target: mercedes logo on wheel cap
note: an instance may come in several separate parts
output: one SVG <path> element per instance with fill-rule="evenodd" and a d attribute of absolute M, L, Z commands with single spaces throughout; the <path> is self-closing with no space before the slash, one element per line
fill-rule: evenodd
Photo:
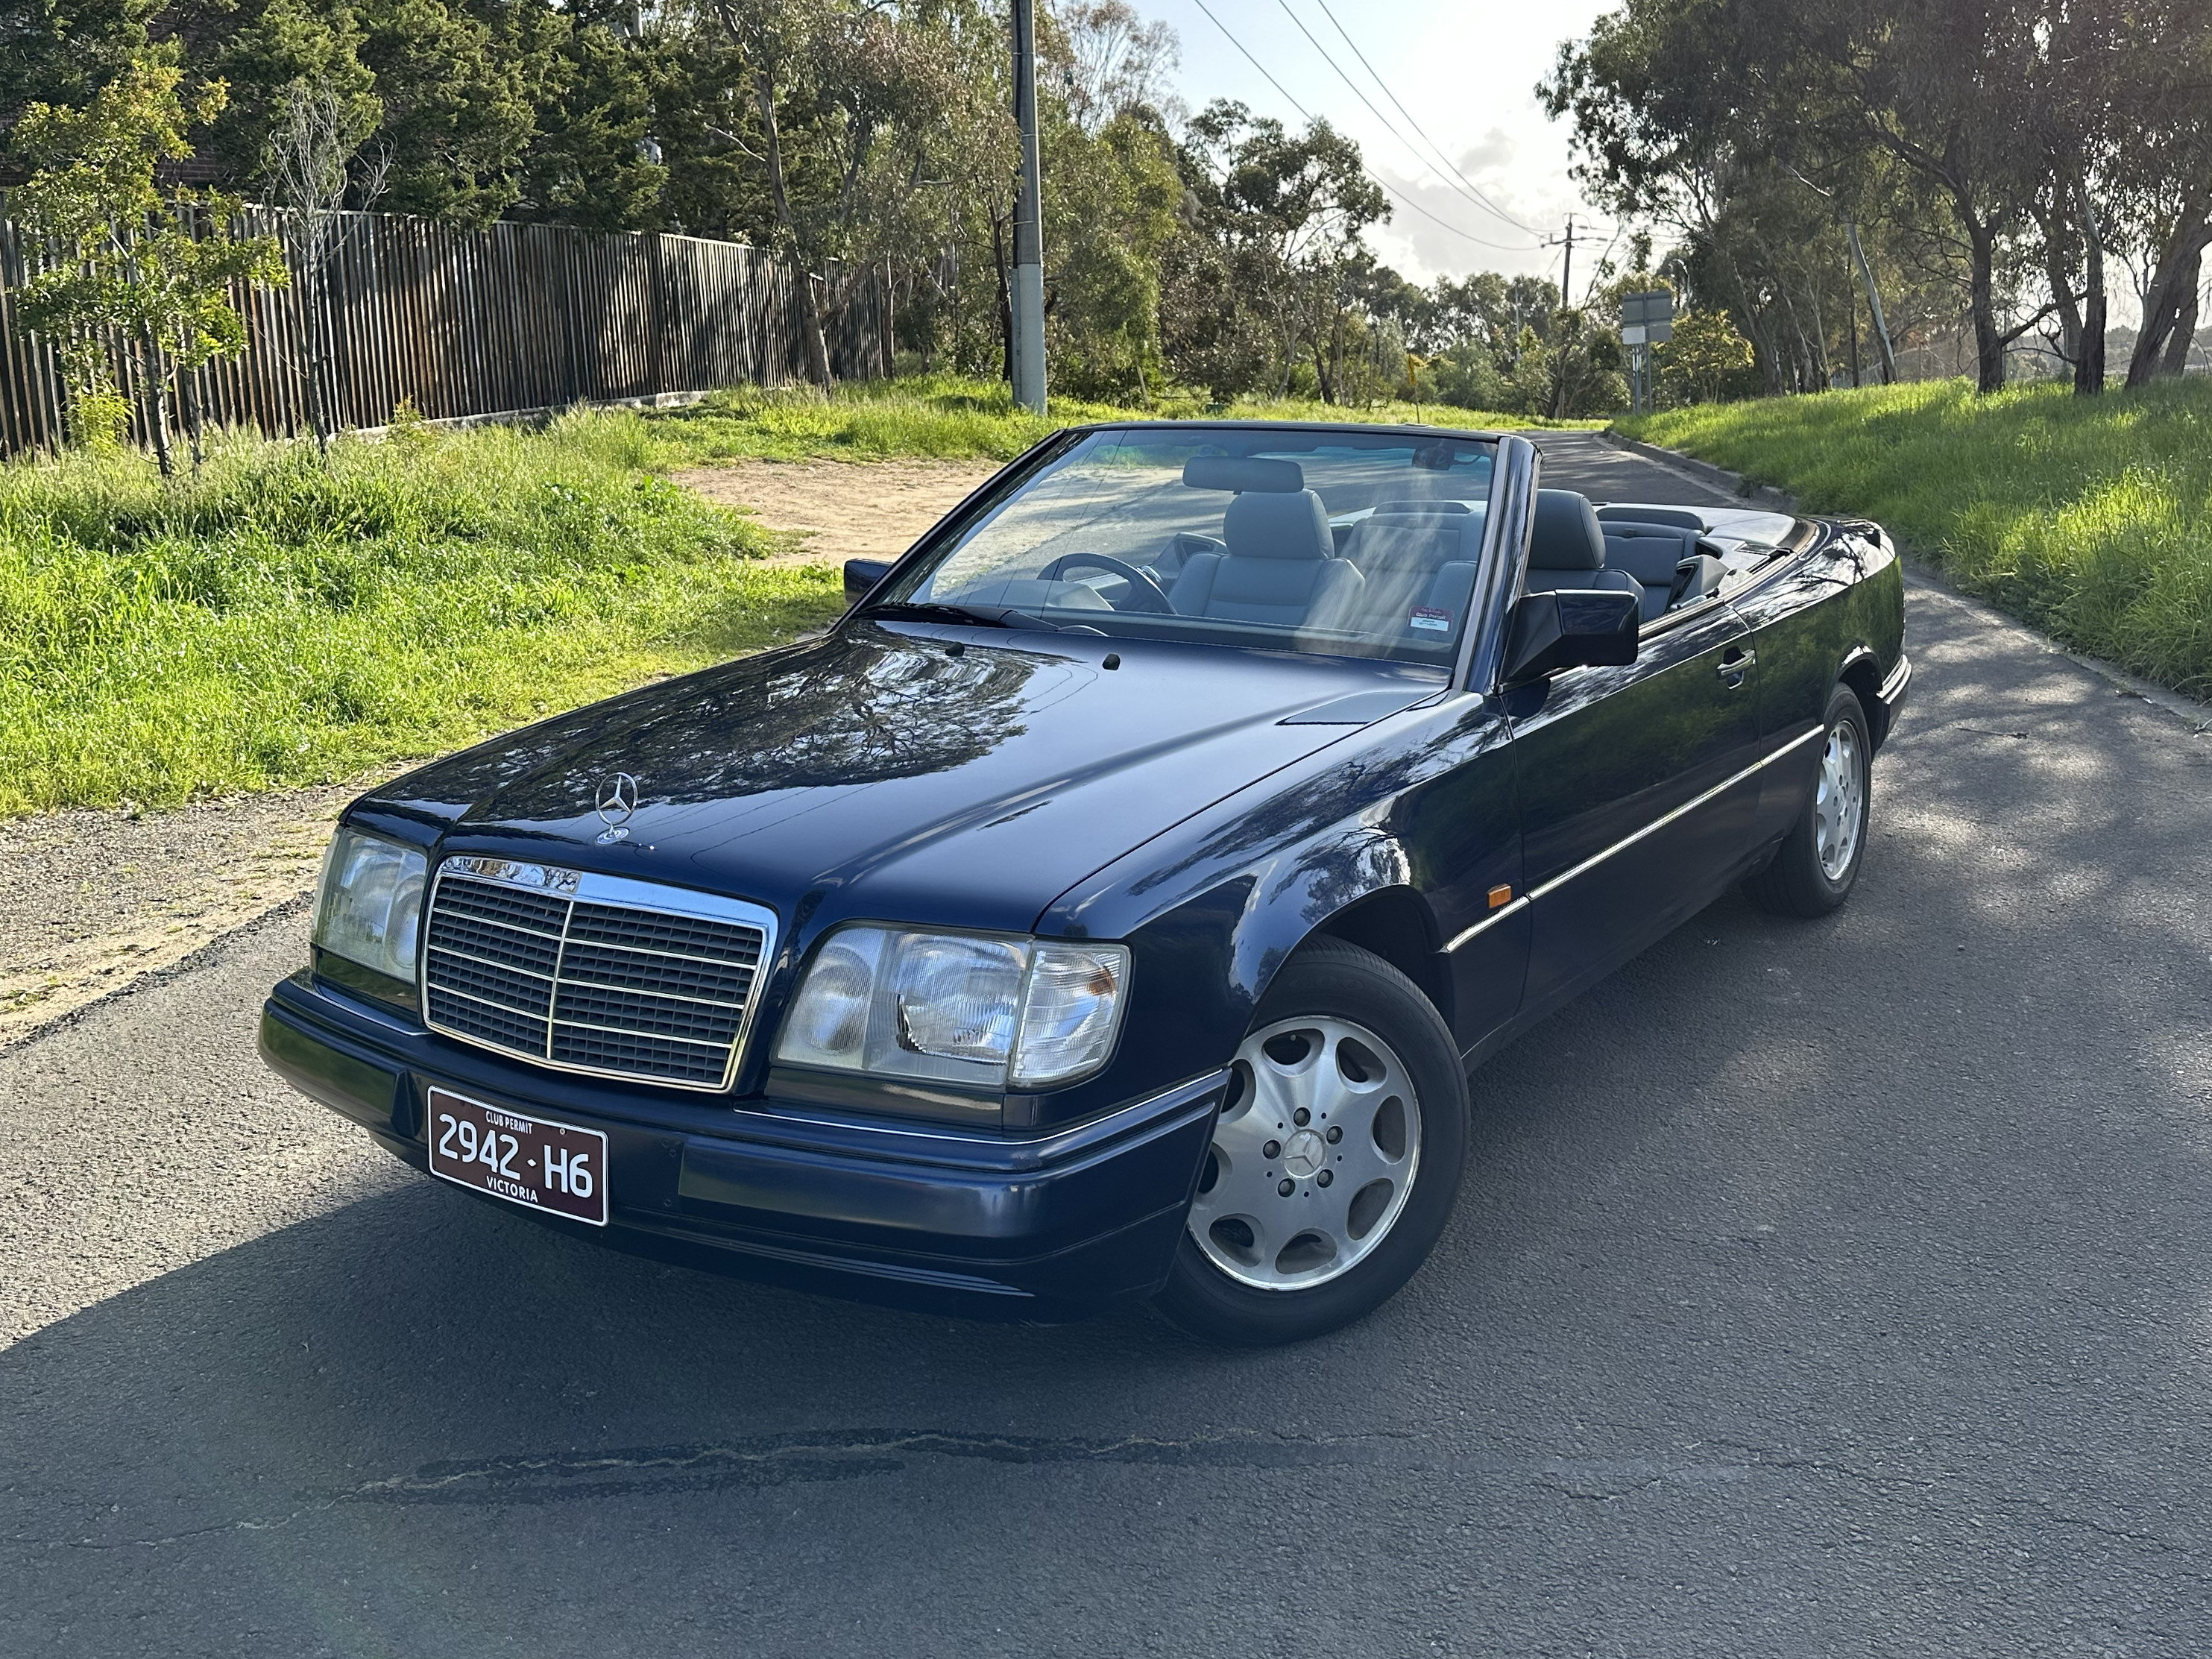
<path fill-rule="evenodd" d="M 596 799 L 595 813 L 607 827 L 596 839 L 602 845 L 621 841 L 629 836 L 628 822 L 634 815 L 638 805 L 639 785 L 634 775 L 625 773 L 617 773 L 600 782 Z"/>

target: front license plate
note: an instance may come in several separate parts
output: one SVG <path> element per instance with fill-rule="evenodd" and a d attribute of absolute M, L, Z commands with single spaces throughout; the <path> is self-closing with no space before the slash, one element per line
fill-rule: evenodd
<path fill-rule="evenodd" d="M 601 1132 L 529 1117 L 433 1087 L 428 1091 L 429 1168 L 434 1175 L 515 1203 L 602 1226 L 607 1224 L 606 1136 Z"/>

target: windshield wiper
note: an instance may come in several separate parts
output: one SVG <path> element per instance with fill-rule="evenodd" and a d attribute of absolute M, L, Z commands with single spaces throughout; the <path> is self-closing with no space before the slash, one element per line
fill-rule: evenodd
<path fill-rule="evenodd" d="M 867 606 L 859 614 L 869 617 L 885 617 L 896 619 L 946 622 L 1006 628 L 1030 628 L 1052 632 L 1070 631 L 1067 628 L 1034 612 L 1010 606 L 977 608 L 941 602 L 888 601 Z"/>
<path fill-rule="evenodd" d="M 868 617 L 886 617 L 896 619 L 949 622 L 1002 627 L 1010 625 L 1006 619 L 1010 613 L 1006 609 L 987 611 L 940 602 L 888 601 L 866 606 L 859 614 Z"/>

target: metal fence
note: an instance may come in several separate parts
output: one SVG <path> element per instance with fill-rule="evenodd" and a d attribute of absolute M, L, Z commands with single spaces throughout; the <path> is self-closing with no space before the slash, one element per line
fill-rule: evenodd
<path fill-rule="evenodd" d="M 239 231 L 281 237 L 293 272 L 288 288 L 242 290 L 233 296 L 248 331 L 246 350 L 197 372 L 191 389 L 202 421 L 295 435 L 309 431 L 310 374 L 319 374 L 337 427 L 382 427 L 404 400 L 428 419 L 518 415 L 587 402 L 642 399 L 746 383 L 774 386 L 806 378 L 806 360 L 792 266 L 747 245 L 663 234 L 599 233 L 504 222 L 474 228 L 401 215 L 340 214 L 319 273 L 306 270 L 300 222 L 283 211 L 246 209 Z M 14 317 L 13 290 L 52 252 L 0 218 L 0 455 L 55 443 L 63 430 L 62 380 L 53 352 Z M 847 267 L 819 278 L 830 366 L 839 379 L 874 379 L 890 372 L 890 298 L 881 270 Z M 313 345 L 306 307 L 320 307 L 319 349 Z"/>

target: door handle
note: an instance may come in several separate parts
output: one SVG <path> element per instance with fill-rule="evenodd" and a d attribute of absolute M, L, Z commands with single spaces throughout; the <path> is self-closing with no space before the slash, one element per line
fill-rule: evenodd
<path fill-rule="evenodd" d="M 1719 675 L 1730 689 L 1741 688 L 1748 672 L 1756 662 L 1755 650 L 1746 648 L 1740 650 L 1733 650 L 1720 661 L 1717 666 Z"/>

